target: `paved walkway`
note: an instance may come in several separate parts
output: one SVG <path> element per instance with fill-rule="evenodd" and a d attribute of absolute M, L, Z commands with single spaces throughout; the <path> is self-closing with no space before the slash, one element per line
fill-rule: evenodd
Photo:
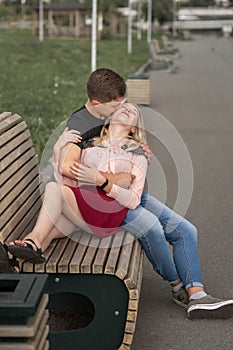
<path fill-rule="evenodd" d="M 173 124 L 182 136 L 188 148 L 192 161 L 194 173 L 194 188 L 191 202 L 186 217 L 192 221 L 199 229 L 199 249 L 204 283 L 208 292 L 220 297 L 233 297 L 233 214 L 233 112 L 233 39 L 225 39 L 212 36 L 194 37 L 194 41 L 177 43 L 181 47 L 182 57 L 177 60 L 179 69 L 177 74 L 156 74 L 151 75 L 152 83 L 152 108 L 159 112 Z M 171 301 L 171 292 L 166 283 L 154 273 L 149 263 L 145 259 L 141 299 L 137 327 L 132 350 L 188 350 L 192 349 L 233 350 L 233 320 L 200 320 L 192 321 L 186 318 L 185 311 Z M 166 202 L 171 206 L 174 202 L 177 190 L 177 178 L 171 158 L 166 150 L 160 144 L 152 145 L 166 176 L 168 189 Z M 150 192 L 160 197 L 160 188 L 155 184 L 150 186 Z"/>

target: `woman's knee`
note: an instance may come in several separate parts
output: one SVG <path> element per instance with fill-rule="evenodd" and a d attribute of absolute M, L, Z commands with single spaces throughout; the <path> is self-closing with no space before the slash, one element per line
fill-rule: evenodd
<path fill-rule="evenodd" d="M 47 183 L 45 187 L 45 191 L 46 193 L 49 192 L 53 192 L 53 193 L 58 191 L 60 186 L 55 182 L 50 182 L 48 183 Z"/>

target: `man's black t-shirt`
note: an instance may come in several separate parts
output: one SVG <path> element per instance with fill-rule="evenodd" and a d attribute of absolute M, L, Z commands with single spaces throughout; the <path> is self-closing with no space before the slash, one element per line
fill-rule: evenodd
<path fill-rule="evenodd" d="M 72 113 L 67 122 L 67 126 L 69 130 L 73 129 L 74 130 L 80 131 L 82 137 L 82 141 L 76 144 L 82 149 L 83 147 L 83 142 L 92 138 L 99 136 L 101 131 L 104 124 L 104 120 L 95 117 L 89 112 L 85 106 L 84 106 Z"/>

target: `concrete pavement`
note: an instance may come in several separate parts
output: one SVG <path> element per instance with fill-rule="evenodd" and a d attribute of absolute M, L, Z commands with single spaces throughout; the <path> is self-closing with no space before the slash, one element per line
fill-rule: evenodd
<path fill-rule="evenodd" d="M 220 297 L 233 299 L 233 189 L 233 94 L 233 38 L 225 39 L 214 36 L 195 36 L 193 41 L 176 43 L 181 48 L 182 57 L 177 60 L 178 70 L 177 74 L 151 74 L 152 100 L 151 108 L 159 112 L 170 121 L 182 137 L 189 151 L 192 162 L 194 177 L 194 184 L 193 195 L 186 216 L 199 229 L 199 248 L 203 279 L 206 289 L 211 294 Z M 137 325 L 132 350 L 184 350 L 188 349 L 213 350 L 233 350 L 233 318 L 229 320 L 198 320 L 192 321 L 186 318 L 185 311 L 171 301 L 171 291 L 159 276 L 155 274 L 145 258 L 141 297 Z M 164 146 L 152 139 L 152 149 L 158 159 L 165 174 L 167 189 L 166 203 L 170 206 L 174 205 L 178 189 L 178 180 L 175 166 L 171 156 Z M 149 182 L 150 193 L 161 199 L 160 187 L 156 181 Z M 157 129 L 154 123 L 153 128 Z"/>

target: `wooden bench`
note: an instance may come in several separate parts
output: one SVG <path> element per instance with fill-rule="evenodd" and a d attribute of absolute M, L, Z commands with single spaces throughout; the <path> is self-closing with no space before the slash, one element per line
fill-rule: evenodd
<path fill-rule="evenodd" d="M 124 350 L 130 349 L 135 331 L 142 277 L 143 252 L 140 243 L 129 233 L 123 231 L 114 236 L 101 239 L 81 231 L 73 233 L 72 237 L 54 240 L 45 252 L 46 263 L 34 265 L 25 262 L 21 262 L 21 273 L 45 273 L 49 275 L 44 292 L 49 293 L 50 325 L 49 339 L 50 343 L 50 349 L 109 350 L 119 349 Z M 18 238 L 22 239 L 33 226 L 41 206 L 41 194 L 43 187 L 39 180 L 39 170 L 38 161 L 27 125 L 19 115 L 6 112 L 0 115 L 0 175 L 1 197 L 0 210 L 1 217 L 0 224 L 0 235 L 7 243 Z M 88 320 L 79 325 L 80 321 L 88 308 Z M 70 322 L 69 329 L 64 329 L 62 323 L 67 318 Z M 56 315 L 60 316 L 60 323 L 56 321 Z"/>
<path fill-rule="evenodd" d="M 156 66 L 154 67 L 155 71 L 162 72 L 167 72 L 172 73 L 176 71 L 176 64 L 175 59 L 173 55 L 169 55 L 159 54 L 158 51 L 157 45 L 155 39 L 152 39 L 149 43 L 149 48 L 152 60 L 152 65 Z"/>
<path fill-rule="evenodd" d="M 176 55 L 176 57 L 180 57 L 180 53 L 178 48 L 174 47 L 173 43 L 168 40 L 168 38 L 165 34 L 161 36 L 161 39 L 163 47 L 163 51 L 166 53 L 170 53 Z M 158 47 L 160 51 L 159 43 L 158 46 Z"/>

